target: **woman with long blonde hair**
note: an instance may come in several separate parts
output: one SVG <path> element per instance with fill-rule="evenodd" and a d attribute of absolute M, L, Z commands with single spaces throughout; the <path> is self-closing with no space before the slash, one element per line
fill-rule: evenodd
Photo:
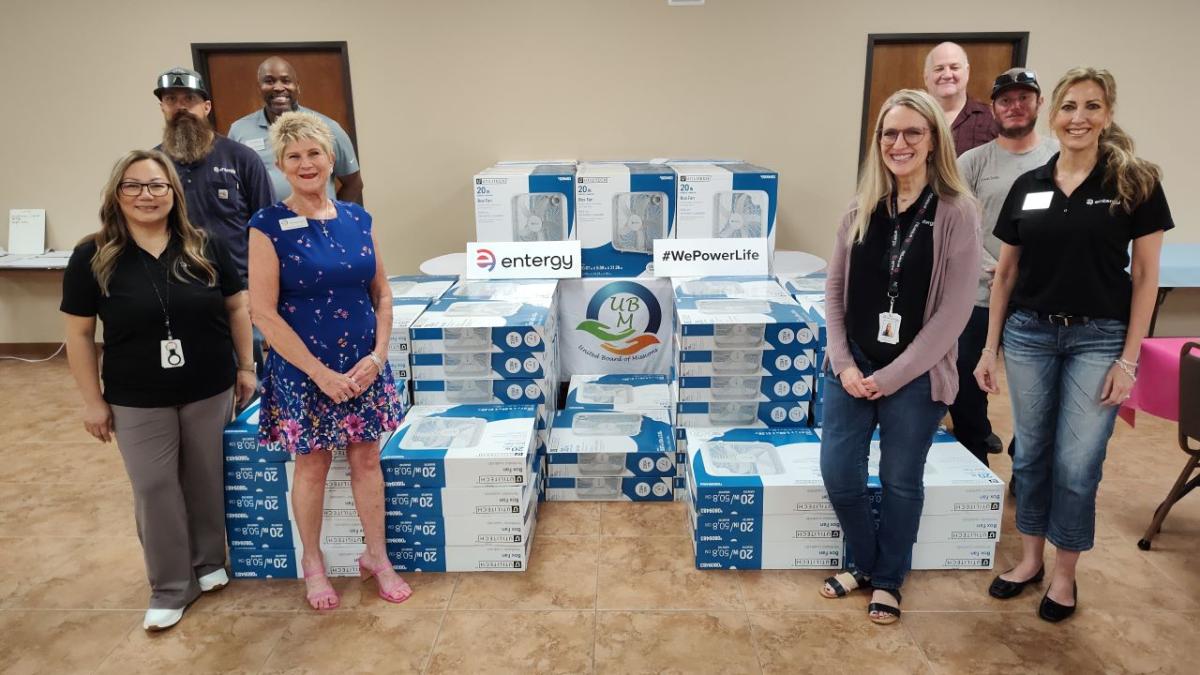
<path fill-rule="evenodd" d="M 134 490 L 136 522 L 144 550 L 151 595 L 143 626 L 150 631 L 172 627 L 201 592 L 216 590 L 228 583 L 225 564 L 222 429 L 229 419 L 235 396 L 246 403 L 255 387 L 248 305 L 241 279 L 226 247 L 189 223 L 182 188 L 171 161 L 157 151 L 132 151 L 116 162 L 104 191 L 99 231 L 85 238 L 73 251 L 64 276 L 61 309 L 66 318 L 66 347 L 71 370 L 84 400 L 84 426 L 89 433 L 106 444 L 115 436 Z M 103 369 L 99 367 L 94 345 L 97 316 L 103 321 Z"/>
<path fill-rule="evenodd" d="M 827 598 L 841 597 L 860 587 L 875 589 L 868 610 L 870 621 L 888 625 L 900 617 L 901 587 L 908 573 L 922 509 L 924 463 L 938 425 L 957 392 L 956 343 L 972 309 L 979 266 L 978 209 L 958 173 L 953 140 L 941 110 L 926 92 L 901 89 L 886 100 L 879 113 L 854 199 L 838 230 L 829 268 L 826 291 L 828 338 L 821 463 L 826 489 L 845 533 L 850 569 L 827 580 L 820 593 Z M 872 435 L 877 425 L 880 433 L 882 499 L 876 528 L 867 492 L 867 467 Z"/>
<path fill-rule="evenodd" d="M 1013 462 L 1017 527 L 1022 539 L 1022 559 L 1015 568 L 996 576 L 988 592 L 998 599 L 1012 598 L 1045 577 L 1043 555 L 1047 540 L 1057 548 L 1056 563 L 1037 615 L 1054 623 L 1071 616 L 1078 605 L 1075 572 L 1079 556 L 1094 546 L 1095 502 L 1108 442 L 1119 406 L 1128 397 L 1136 378 L 1137 359 L 1157 297 L 1159 256 L 1165 231 L 1174 226 L 1156 166 L 1136 156 L 1132 140 L 1114 121 L 1116 82 L 1108 70 L 1074 67 L 1061 78 L 1053 91 L 1049 121 L 1062 149 L 1044 165 L 1016 179 L 994 227 L 1002 246 L 991 293 L 988 335 L 974 373 L 981 389 L 997 392 L 996 354 L 1002 343 L 1017 442 Z"/>

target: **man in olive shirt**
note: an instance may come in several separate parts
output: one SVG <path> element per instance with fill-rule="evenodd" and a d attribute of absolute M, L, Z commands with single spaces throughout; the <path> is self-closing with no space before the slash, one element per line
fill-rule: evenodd
<path fill-rule="evenodd" d="M 997 127 L 991 111 L 986 104 L 968 98 L 967 93 L 970 71 L 970 65 L 965 51 L 957 43 L 945 42 L 938 45 L 926 55 L 924 69 L 924 80 L 927 92 L 938 101 L 951 128 L 957 155 L 988 142 L 997 136 Z"/>
<path fill-rule="evenodd" d="M 1001 452 L 1002 442 L 992 431 L 987 415 L 987 396 L 976 383 L 973 373 L 986 339 L 990 292 L 1001 244 L 993 233 L 997 218 L 1012 185 L 1019 176 L 1045 164 L 1059 150 L 1056 139 L 1040 137 L 1035 127 L 1043 100 L 1036 74 L 1030 69 L 1013 68 L 997 77 L 993 85 L 991 111 L 998 124 L 998 137 L 961 155 L 958 159 L 958 167 L 963 178 L 980 202 L 982 209 L 982 266 L 974 311 L 959 341 L 958 367 L 960 387 L 956 400 L 949 408 L 956 438 L 984 463 L 988 463 L 987 454 Z"/>
<path fill-rule="evenodd" d="M 316 115 L 329 126 L 334 138 L 335 164 L 327 191 L 329 198 L 362 204 L 363 183 L 355 150 L 348 135 L 338 122 L 318 112 L 299 105 L 300 84 L 298 75 L 292 65 L 281 57 L 273 56 L 261 63 L 257 71 L 257 79 L 264 102 L 264 107 L 237 120 L 230 126 L 229 137 L 256 152 L 271 178 L 276 199 L 282 200 L 291 194 L 291 187 L 275 163 L 275 154 L 268 138 L 269 127 L 279 115 L 291 111 L 302 111 Z"/>

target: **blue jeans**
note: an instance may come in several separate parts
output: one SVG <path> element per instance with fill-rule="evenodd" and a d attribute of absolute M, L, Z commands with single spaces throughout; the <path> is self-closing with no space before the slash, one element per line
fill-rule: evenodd
<path fill-rule="evenodd" d="M 845 534 L 849 557 L 856 570 L 871 578 L 873 586 L 883 589 L 900 589 L 909 570 L 924 500 L 923 476 L 926 457 L 939 423 L 946 411 L 945 405 L 931 398 L 931 387 L 928 373 L 920 376 L 893 394 L 873 401 L 853 397 L 845 391 L 837 377 L 827 371 L 824 398 L 824 422 L 821 445 L 821 470 L 826 489 Z M 882 495 L 878 528 L 873 519 L 867 492 L 868 460 L 872 436 L 877 424 L 880 430 Z M 865 378 L 877 369 L 852 342 L 851 351 Z"/>
<path fill-rule="evenodd" d="M 1126 323 L 1101 318 L 1084 325 L 1057 326 L 1027 310 L 1016 310 L 1006 319 L 1003 340 L 1006 371 L 1012 403 L 1017 441 L 1012 470 L 1016 483 L 1016 527 L 1023 534 L 1044 537 L 1056 547 L 1070 551 L 1085 551 L 1094 547 L 1095 502 L 1107 445 L 1114 426 L 1118 407 L 1100 405 L 1103 382 L 1125 343 Z"/>
<path fill-rule="evenodd" d="M 954 427 L 954 436 L 963 445 L 985 466 L 989 465 L 987 439 L 993 432 L 988 416 L 988 394 L 981 390 L 973 374 L 986 341 L 989 311 L 988 307 L 975 307 L 958 342 L 957 366 L 959 379 L 959 391 L 953 404 L 948 407 Z"/>

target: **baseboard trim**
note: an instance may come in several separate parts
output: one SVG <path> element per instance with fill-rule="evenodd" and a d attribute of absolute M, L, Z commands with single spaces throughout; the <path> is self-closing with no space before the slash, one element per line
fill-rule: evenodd
<path fill-rule="evenodd" d="M 58 350 L 62 344 L 61 342 L 46 342 L 42 343 L 0 343 L 0 358 L 7 357 L 14 357 L 26 359 L 45 359 Z M 65 358 L 65 351 L 58 356 Z"/>

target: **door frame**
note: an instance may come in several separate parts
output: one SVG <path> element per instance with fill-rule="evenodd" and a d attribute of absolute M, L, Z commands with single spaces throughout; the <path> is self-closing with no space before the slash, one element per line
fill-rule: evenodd
<path fill-rule="evenodd" d="M 209 82 L 208 57 L 214 54 L 233 54 L 264 51 L 272 51 L 282 54 L 301 52 L 328 52 L 338 54 L 341 65 L 344 85 L 343 94 L 346 104 L 347 116 L 351 123 L 346 131 L 357 152 L 357 126 L 354 109 L 347 41 L 316 41 L 312 42 L 253 42 L 231 43 L 191 43 L 193 67 L 204 78 L 205 82 Z"/>
<path fill-rule="evenodd" d="M 1012 44 L 1013 52 L 1011 67 L 1025 67 L 1029 40 L 1029 31 L 1023 32 L 977 32 L 955 33 L 871 33 L 867 35 L 865 69 L 860 131 L 859 135 L 860 143 L 858 164 L 860 168 L 865 157 L 867 129 L 872 122 L 869 118 L 871 79 L 873 64 L 873 53 L 876 45 L 888 45 L 933 42 L 952 42 L 963 44 L 986 42 L 1008 42 Z"/>

